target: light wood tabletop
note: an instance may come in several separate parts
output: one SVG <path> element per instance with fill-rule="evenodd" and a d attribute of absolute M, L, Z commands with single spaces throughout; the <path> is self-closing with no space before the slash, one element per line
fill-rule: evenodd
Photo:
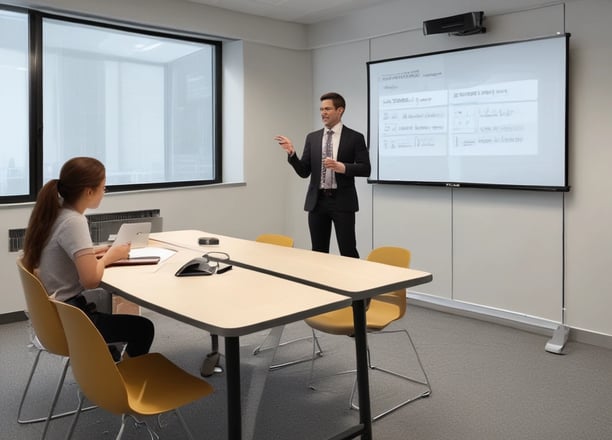
<path fill-rule="evenodd" d="M 365 260 L 345 257 L 339 255 L 314 252 L 304 249 L 284 247 L 265 243 L 225 236 L 198 230 L 184 230 L 150 234 L 150 239 L 164 243 L 169 243 L 200 252 L 201 254 L 223 252 L 228 254 L 232 264 L 323 289 L 349 296 L 354 300 L 368 298 L 383 293 L 426 283 L 432 281 L 432 274 L 423 271 L 386 265 Z M 212 236 L 219 239 L 219 245 L 198 245 L 198 237 Z"/>
<path fill-rule="evenodd" d="M 433 278 L 430 273 L 357 259 L 235 238 L 197 230 L 183 230 L 150 234 L 150 246 L 175 250 L 174 254 L 155 265 L 110 267 L 105 270 L 103 282 L 118 291 L 120 295 L 137 303 L 225 338 L 228 421 L 228 440 L 239 440 L 243 438 L 241 401 L 239 337 L 259 330 L 279 326 L 321 313 L 352 305 L 355 331 L 355 346 L 359 403 L 359 423 L 332 438 L 347 439 L 359 436 L 364 440 L 372 439 L 372 425 L 367 358 L 367 334 L 365 324 L 366 300 L 379 294 L 428 282 Z M 174 274 L 187 262 L 204 254 L 211 261 L 222 261 L 233 265 L 233 270 L 208 276 L 178 277 Z M 199 237 L 216 237 L 220 243 L 213 245 L 199 245 Z"/>

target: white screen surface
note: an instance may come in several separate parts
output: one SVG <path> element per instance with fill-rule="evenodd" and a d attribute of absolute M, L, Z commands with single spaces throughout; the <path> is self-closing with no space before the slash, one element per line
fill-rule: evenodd
<path fill-rule="evenodd" d="M 371 181 L 459 186 L 476 186 L 533 187 L 537 189 L 567 190 L 566 136 L 567 52 L 568 34 L 555 37 L 478 47 L 368 63 L 370 152 L 373 164 Z"/>

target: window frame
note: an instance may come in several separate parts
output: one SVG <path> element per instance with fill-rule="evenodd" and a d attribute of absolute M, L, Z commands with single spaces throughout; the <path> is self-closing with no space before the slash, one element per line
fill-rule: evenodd
<path fill-rule="evenodd" d="M 33 38 L 32 31 L 32 11 L 22 7 L 7 5 L 0 5 L 0 10 L 23 14 L 27 16 L 28 24 L 28 57 L 28 126 L 28 179 L 29 193 L 18 195 L 0 195 L 0 206 L 7 204 L 29 202 L 34 200 L 38 190 L 34 191 L 36 183 L 32 171 L 35 166 L 33 161 L 33 139 L 35 139 L 36 133 L 34 120 L 32 100 L 33 94 L 33 78 L 32 71 L 34 63 L 32 59 L 32 42 Z"/>
<path fill-rule="evenodd" d="M 0 5 L 0 9 L 27 14 L 29 26 L 28 33 L 29 63 L 28 68 L 29 132 L 29 193 L 21 195 L 0 196 L 0 205 L 35 201 L 38 191 L 43 187 L 43 159 L 44 153 L 43 128 L 43 74 L 42 70 L 43 42 L 43 21 L 47 19 L 139 34 L 149 36 L 210 45 L 213 52 L 212 80 L 213 108 L 213 163 L 214 175 L 213 179 L 113 185 L 107 187 L 109 193 L 188 187 L 200 187 L 223 182 L 222 168 L 222 41 L 178 31 L 160 30 L 142 25 L 124 25 L 111 20 L 101 21 L 45 12 L 24 8 Z"/>

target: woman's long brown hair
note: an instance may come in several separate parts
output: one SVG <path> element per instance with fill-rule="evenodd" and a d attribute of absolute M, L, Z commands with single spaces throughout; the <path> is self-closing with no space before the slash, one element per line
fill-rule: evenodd
<path fill-rule="evenodd" d="M 77 157 L 69 160 L 62 166 L 59 179 L 53 179 L 46 183 L 40 191 L 30 217 L 25 236 L 24 243 L 23 266 L 32 272 L 39 264 L 42 251 L 48 241 L 52 227 L 58 217 L 62 204 L 61 198 L 63 202 L 72 205 L 80 198 L 84 190 L 91 188 L 97 188 L 105 178 L 105 167 L 99 160 L 89 157 Z"/>

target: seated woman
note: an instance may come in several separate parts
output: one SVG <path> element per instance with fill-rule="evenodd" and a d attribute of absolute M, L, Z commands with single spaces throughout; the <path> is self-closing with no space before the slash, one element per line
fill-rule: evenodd
<path fill-rule="evenodd" d="M 46 183 L 39 193 L 27 227 L 24 243 L 23 264 L 31 273 L 36 273 L 47 290 L 55 299 L 67 302 L 80 308 L 88 315 L 108 343 L 127 342 L 126 351 L 131 357 L 148 353 L 154 337 L 154 325 L 149 319 L 134 315 L 115 315 L 95 310 L 94 304 L 88 303 L 82 292 L 99 287 L 106 266 L 118 260 L 128 258 L 130 244 L 112 246 L 96 252 L 91 239 L 87 220 L 84 214 L 86 209 L 98 207 L 104 195 L 106 179 L 104 165 L 96 159 L 87 157 L 77 157 L 67 161 L 62 167 L 59 179 L 54 179 Z"/>

